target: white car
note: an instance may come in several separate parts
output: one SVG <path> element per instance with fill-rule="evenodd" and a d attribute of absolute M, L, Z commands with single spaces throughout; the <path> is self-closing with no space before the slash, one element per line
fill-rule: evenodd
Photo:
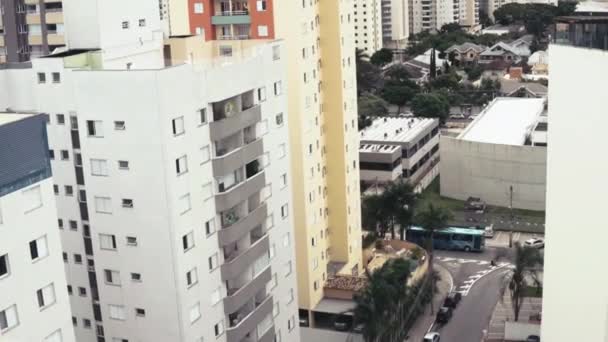
<path fill-rule="evenodd" d="M 430 332 L 432 333 L 427 333 L 424 337 L 422 342 L 439 342 L 440 340 L 440 334 L 436 332 Z"/>
<path fill-rule="evenodd" d="M 543 239 L 537 238 L 533 238 L 529 239 L 524 242 L 524 246 L 534 248 L 539 248 L 537 249 L 544 248 L 545 244 Z"/>
<path fill-rule="evenodd" d="M 489 225 L 491 226 L 486 226 L 484 230 L 484 237 L 489 238 L 493 238 L 494 234 L 493 227 L 493 225 Z"/>

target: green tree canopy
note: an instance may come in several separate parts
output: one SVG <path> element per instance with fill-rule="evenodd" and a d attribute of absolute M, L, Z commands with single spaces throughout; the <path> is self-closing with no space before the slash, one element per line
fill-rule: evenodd
<path fill-rule="evenodd" d="M 373 117 L 386 115 L 388 111 L 388 104 L 381 98 L 373 94 L 369 93 L 364 93 L 358 97 L 358 104 L 359 126 L 360 130 L 370 125 L 371 125 Z"/>
<path fill-rule="evenodd" d="M 374 53 L 371 57 L 370 60 L 371 63 L 378 66 L 383 66 L 393 61 L 393 53 L 390 49 L 382 48 Z"/>
<path fill-rule="evenodd" d="M 438 92 L 432 92 L 434 93 L 419 94 L 414 97 L 411 104 L 412 110 L 416 116 L 435 118 L 439 118 L 443 123 L 449 115 L 450 107 L 449 99 L 445 95 Z"/>
<path fill-rule="evenodd" d="M 357 85 L 359 94 L 366 92 L 372 92 L 376 90 L 379 86 L 381 80 L 380 73 L 380 69 L 376 66 L 369 62 L 368 57 L 361 49 L 357 49 L 355 54 Z"/>
<path fill-rule="evenodd" d="M 388 102 L 397 106 L 400 112 L 402 107 L 408 103 L 416 96 L 417 90 L 412 88 L 408 86 L 396 85 L 386 85 L 382 91 L 382 98 Z"/>

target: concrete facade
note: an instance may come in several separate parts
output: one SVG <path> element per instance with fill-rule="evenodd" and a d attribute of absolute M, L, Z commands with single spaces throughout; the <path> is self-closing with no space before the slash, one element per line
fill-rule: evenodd
<path fill-rule="evenodd" d="M 369 56 L 383 47 L 382 8 L 381 0 L 354 0 L 354 9 L 353 13 L 354 17 L 354 21 L 355 43 L 357 48 L 365 52 Z"/>
<path fill-rule="evenodd" d="M 549 105 L 551 109 L 549 135 L 547 185 L 547 211 L 543 303 L 543 314 L 541 328 L 542 339 L 546 341 L 573 341 L 577 340 L 606 341 L 608 337 L 608 298 L 605 291 L 606 273 L 597 271 L 597 267 L 581 260 L 596 260 L 600 263 L 608 259 L 608 251 L 605 245 L 608 233 L 602 226 L 605 197 L 608 187 L 604 180 L 608 165 L 605 158 L 598 154 L 608 142 L 608 137 L 602 132 L 606 119 L 604 82 L 608 76 L 608 51 L 570 46 L 550 45 L 549 50 L 552 83 L 549 92 Z M 584 243 L 576 243 L 576 227 L 585 227 Z M 574 121 L 571 113 L 582 113 Z M 585 329 L 572 329 L 575 327 L 585 326 Z M 573 63 L 579 67 L 572 68 Z"/>
<path fill-rule="evenodd" d="M 0 341 L 29 341 L 76 342 L 72 326 L 70 305 L 63 268 L 61 239 L 57 226 L 57 216 L 46 135 L 46 115 L 34 115 L 10 113 L 0 113 L 0 164 L 2 168 L 0 179 Z"/>
<path fill-rule="evenodd" d="M 411 12 L 411 1 L 405 0 L 381 0 L 382 26 L 383 45 L 388 48 L 395 49 L 404 49 L 407 44 L 407 40 L 410 34 L 411 30 L 410 26 L 412 21 Z"/>

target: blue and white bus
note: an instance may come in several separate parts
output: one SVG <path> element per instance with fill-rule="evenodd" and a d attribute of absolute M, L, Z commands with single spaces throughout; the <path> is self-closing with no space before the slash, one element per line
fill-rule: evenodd
<path fill-rule="evenodd" d="M 434 249 L 459 250 L 477 252 L 482 252 L 485 247 L 485 240 L 484 231 L 472 228 L 454 227 L 450 227 L 436 231 L 434 235 Z M 431 235 L 427 231 L 420 227 L 414 226 L 407 230 L 406 240 L 415 243 L 422 247 L 426 247 L 426 239 Z"/>

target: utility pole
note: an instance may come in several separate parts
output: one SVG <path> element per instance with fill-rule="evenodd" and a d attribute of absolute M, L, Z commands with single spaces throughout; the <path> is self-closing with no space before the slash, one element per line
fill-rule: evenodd
<path fill-rule="evenodd" d="M 512 248 L 513 240 L 513 225 L 514 221 L 513 206 L 513 187 L 511 184 L 510 189 L 510 207 L 509 205 L 510 211 L 510 216 L 511 228 L 509 238 L 509 248 Z"/>

